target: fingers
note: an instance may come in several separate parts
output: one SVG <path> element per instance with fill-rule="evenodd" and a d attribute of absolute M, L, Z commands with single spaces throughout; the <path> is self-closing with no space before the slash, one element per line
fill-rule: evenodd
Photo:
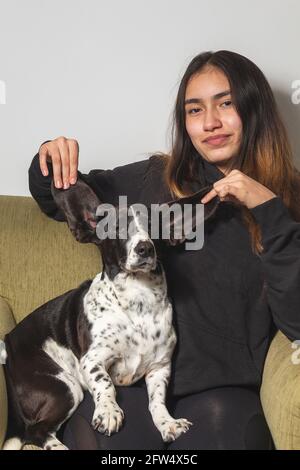
<path fill-rule="evenodd" d="M 54 146 L 51 150 L 51 158 L 52 162 L 53 176 L 54 184 L 57 188 L 61 188 L 62 186 L 62 170 L 61 155 L 59 147 Z"/>
<path fill-rule="evenodd" d="M 221 200 L 231 200 L 232 195 L 234 200 L 237 193 L 238 188 L 241 187 L 241 182 L 242 178 L 246 178 L 244 174 L 238 170 L 234 169 L 227 176 L 221 179 L 214 183 L 213 188 L 210 192 L 205 195 L 205 197 L 201 199 L 201 203 L 205 204 L 218 195 Z"/>
<path fill-rule="evenodd" d="M 73 139 L 69 139 L 68 142 L 69 147 L 70 165 L 70 172 L 69 176 L 70 180 L 70 184 L 75 184 L 77 179 L 78 160 L 79 150 L 79 146 L 77 141 Z"/>
<path fill-rule="evenodd" d="M 239 203 L 239 200 L 237 196 L 239 195 L 239 188 L 238 188 L 233 185 L 224 185 L 226 186 L 222 187 L 218 193 L 218 195 L 221 201 L 225 201 Z"/>
<path fill-rule="evenodd" d="M 64 137 L 60 137 L 50 142 L 48 142 L 42 145 L 39 152 L 39 159 L 41 171 L 44 176 L 48 176 L 49 172 L 48 173 L 47 161 L 50 161 L 52 164 L 54 184 L 56 188 L 62 188 L 66 189 L 69 188 L 70 184 L 75 184 L 77 179 L 78 159 L 79 149 L 78 142 L 74 139 L 68 139 Z"/>
<path fill-rule="evenodd" d="M 47 162 L 46 164 L 48 153 L 45 144 L 41 146 L 39 152 L 39 159 L 40 167 L 41 171 L 44 176 L 48 176 L 48 171 Z"/>
<path fill-rule="evenodd" d="M 233 200 L 235 200 L 235 196 L 237 196 L 241 188 L 239 182 L 229 182 L 226 184 L 223 183 L 221 184 L 214 183 L 214 188 L 201 199 L 201 203 L 205 204 L 214 198 L 214 197 L 219 196 L 219 197 L 221 201 L 228 200 L 232 200 L 231 196 L 233 196 Z"/>
<path fill-rule="evenodd" d="M 218 194 L 216 190 L 214 189 L 213 189 L 208 193 L 201 199 L 201 203 L 205 204 L 215 197 Z"/>
<path fill-rule="evenodd" d="M 277 195 L 260 183 L 239 171 L 240 170 L 233 170 L 227 176 L 214 183 L 213 188 L 205 197 L 201 199 L 201 202 L 205 204 L 218 195 L 221 201 L 230 201 L 236 204 L 245 206 L 250 209 L 271 199 Z"/>
<path fill-rule="evenodd" d="M 69 186 L 70 164 L 69 158 L 69 147 L 67 141 L 67 139 L 63 138 L 59 141 L 59 146 L 61 166 L 62 184 L 64 189 L 67 189 Z"/>

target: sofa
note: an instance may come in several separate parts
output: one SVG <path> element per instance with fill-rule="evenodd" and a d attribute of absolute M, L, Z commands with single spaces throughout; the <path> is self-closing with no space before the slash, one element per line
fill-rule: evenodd
<path fill-rule="evenodd" d="M 77 243 L 65 223 L 56 222 L 44 215 L 31 197 L 13 196 L 0 196 L 1 231 L 0 250 L 0 340 L 29 313 L 43 303 L 77 286 L 86 279 L 94 277 L 102 268 L 101 256 L 95 245 Z M 291 357 L 293 350 L 290 341 L 279 331 L 273 340 L 266 359 L 261 390 L 261 398 L 266 418 L 271 431 L 276 449 L 300 449 L 300 365 L 292 364 Z M 8 418 L 6 388 L 3 367 L 0 365 L 0 450 L 4 442 Z M 25 450 L 34 448 L 32 446 L 25 446 Z"/>

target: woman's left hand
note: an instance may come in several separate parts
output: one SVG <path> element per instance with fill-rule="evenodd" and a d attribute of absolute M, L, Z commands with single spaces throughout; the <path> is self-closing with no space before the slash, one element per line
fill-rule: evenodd
<path fill-rule="evenodd" d="M 206 203 L 218 195 L 221 201 L 231 201 L 240 203 L 250 209 L 267 201 L 277 196 L 266 187 L 238 170 L 232 170 L 229 174 L 220 180 L 213 184 L 213 189 L 201 199 L 201 203 Z"/>

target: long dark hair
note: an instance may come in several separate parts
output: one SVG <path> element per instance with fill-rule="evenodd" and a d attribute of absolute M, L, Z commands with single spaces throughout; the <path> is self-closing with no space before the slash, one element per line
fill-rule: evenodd
<path fill-rule="evenodd" d="M 164 176 L 167 186 L 174 197 L 181 197 L 191 194 L 186 182 L 193 181 L 198 173 L 196 169 L 198 154 L 194 147 L 186 130 L 185 121 L 185 98 L 187 85 L 191 77 L 199 72 L 205 67 L 216 67 L 223 72 L 229 81 L 233 102 L 242 122 L 243 134 L 240 149 L 237 155 L 230 164 L 229 170 L 236 168 L 265 186 L 282 198 L 286 206 L 295 220 L 300 221 L 300 209 L 299 205 L 300 187 L 300 175 L 293 163 L 292 153 L 286 130 L 280 117 L 271 87 L 261 70 L 252 61 L 237 53 L 224 50 L 214 52 L 203 52 L 192 59 L 185 72 L 180 83 L 173 116 L 172 137 L 172 148 L 169 156 L 161 154 L 166 163 Z M 251 213 L 247 208 L 242 206 L 243 219 L 250 232 L 253 251 L 257 253 L 262 251 L 260 230 Z"/>

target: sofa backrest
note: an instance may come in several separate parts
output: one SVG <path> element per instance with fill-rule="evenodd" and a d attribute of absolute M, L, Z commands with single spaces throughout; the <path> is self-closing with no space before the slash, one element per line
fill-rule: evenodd
<path fill-rule="evenodd" d="M 0 222 L 1 232 L 0 241 L 0 294 L 8 303 L 17 322 L 21 320 L 29 313 L 43 303 L 77 286 L 86 279 L 92 278 L 101 271 L 102 265 L 100 252 L 95 245 L 78 243 L 73 237 L 66 223 L 54 221 L 43 214 L 36 203 L 31 197 L 13 196 L 0 196 Z"/>

